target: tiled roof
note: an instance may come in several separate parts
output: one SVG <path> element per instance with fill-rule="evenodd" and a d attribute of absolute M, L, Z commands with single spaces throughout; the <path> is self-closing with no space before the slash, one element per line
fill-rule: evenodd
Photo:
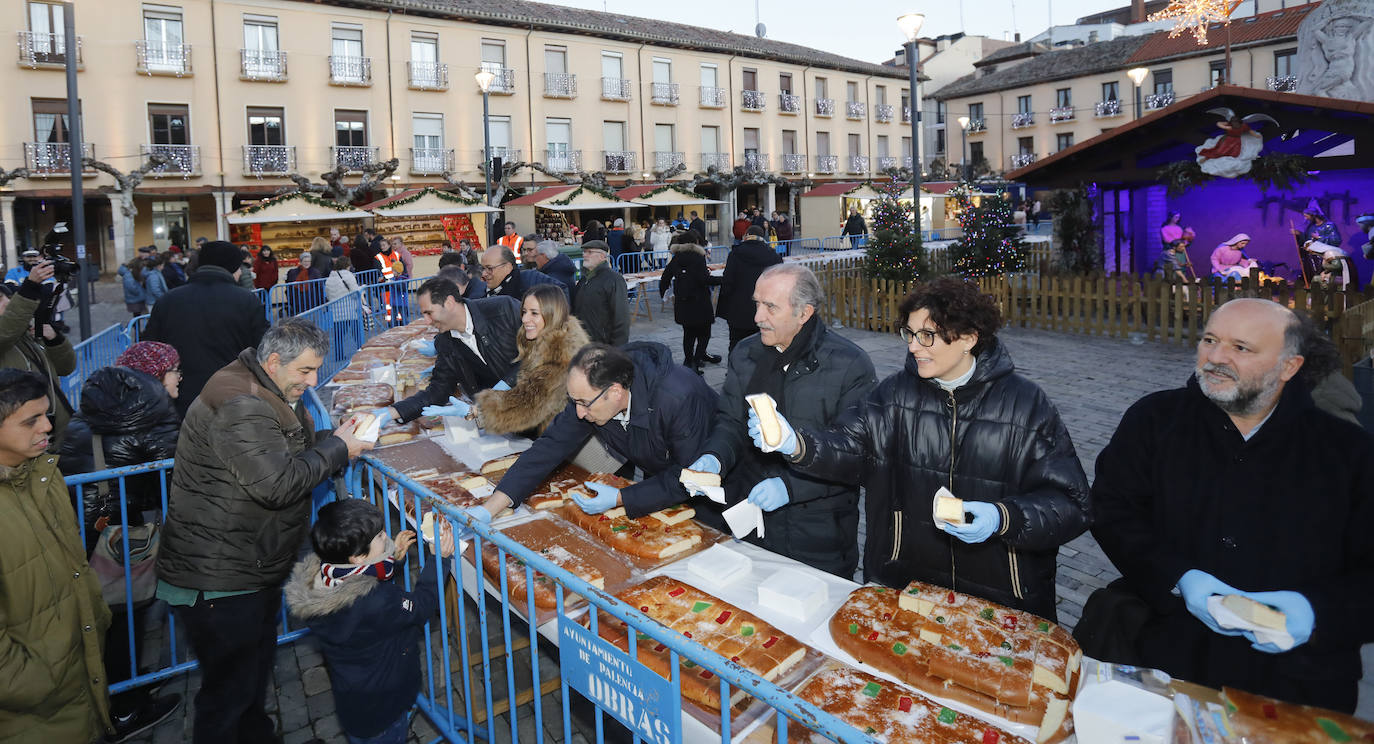
<path fill-rule="evenodd" d="M 821 184 L 806 192 L 800 195 L 802 197 L 816 197 L 841 195 L 850 192 L 862 185 L 860 182 L 835 182 L 829 183 Z"/>
<path fill-rule="evenodd" d="M 1281 10 L 1268 12 L 1232 21 L 1230 25 L 1230 39 L 1232 48 L 1246 44 L 1296 36 L 1299 24 L 1321 3 L 1311 3 Z M 1206 45 L 1199 45 L 1190 31 L 1172 38 L 1164 31 L 1154 33 L 1147 40 L 1122 66 L 1128 67 L 1136 63 L 1215 52 L 1225 48 L 1227 37 L 1224 27 L 1219 24 L 1212 24 L 1209 28 Z"/>
<path fill-rule="evenodd" d="M 995 64 L 1004 60 L 1041 54 L 1051 51 L 1050 47 L 1044 43 L 1028 41 L 999 49 L 991 53 L 974 63 L 974 67 L 981 67 Z"/>
<path fill-rule="evenodd" d="M 935 92 L 932 97 L 943 100 L 1020 87 L 1036 83 L 1080 77 L 1124 68 L 1123 60 L 1132 55 L 1149 37 L 1128 36 L 1079 47 L 1046 52 L 1022 63 L 979 76 L 977 73 L 965 76 Z"/>
<path fill-rule="evenodd" d="M 385 11 L 389 10 L 487 24 L 591 36 L 764 59 L 797 64 L 818 66 L 860 74 L 905 79 L 905 72 L 881 65 L 862 61 L 792 43 L 641 17 L 532 2 L 528 0 L 296 0 Z"/>

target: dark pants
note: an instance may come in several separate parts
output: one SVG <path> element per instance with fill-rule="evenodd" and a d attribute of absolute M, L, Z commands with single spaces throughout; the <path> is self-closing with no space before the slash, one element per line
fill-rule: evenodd
<path fill-rule="evenodd" d="M 712 327 L 710 323 L 700 325 L 683 325 L 683 337 L 684 365 L 692 367 L 707 354 L 707 348 L 709 341 Z"/>
<path fill-rule="evenodd" d="M 733 326 L 729 326 L 729 341 L 728 348 L 731 352 L 738 343 L 748 337 L 758 333 L 757 327 L 739 328 Z"/>
<path fill-rule="evenodd" d="M 131 657 L 136 663 L 150 607 L 136 605 L 132 614 L 134 633 L 134 647 L 130 648 L 128 639 L 129 615 L 125 604 L 110 607 L 112 615 L 111 624 L 105 639 L 104 663 L 107 680 L 112 684 L 130 679 Z M 111 696 L 111 714 L 115 716 L 126 716 L 137 711 L 151 698 L 152 686 L 145 685 Z"/>
<path fill-rule="evenodd" d="M 194 606 L 176 608 L 200 664 L 201 686 L 195 697 L 194 744 L 254 744 L 277 741 L 274 722 L 265 711 L 266 692 L 275 657 L 277 630 L 282 598 L 279 587 L 246 594 L 210 600 L 201 599 Z"/>

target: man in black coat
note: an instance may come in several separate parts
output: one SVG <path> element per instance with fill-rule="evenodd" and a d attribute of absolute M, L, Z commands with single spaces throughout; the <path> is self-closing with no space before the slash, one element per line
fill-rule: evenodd
<path fill-rule="evenodd" d="M 704 446 L 717 405 L 717 395 L 698 375 L 674 363 L 669 348 L 655 342 L 635 342 L 619 348 L 593 343 L 582 348 L 571 361 L 567 384 L 569 404 L 505 475 L 485 506 L 493 514 L 509 506 L 518 505 L 559 465 L 576 454 L 593 435 L 609 452 L 642 472 L 645 479 L 621 491 L 605 486 L 597 487 L 598 495 L 588 501 L 578 497 L 579 507 L 596 514 L 621 504 L 630 518 L 639 517 L 683 501 L 685 496 L 679 481 L 681 470 Z"/>
<path fill-rule="evenodd" d="M 419 417 L 428 406 L 444 406 L 458 391 L 469 398 L 500 383 L 514 384 L 516 374 L 516 336 L 520 323 L 520 302 L 510 297 L 492 297 L 467 301 L 454 281 L 437 277 L 424 282 L 416 291 L 421 314 L 441 332 L 434 338 L 436 359 L 429 385 L 423 390 L 395 404 L 386 411 L 389 418 L 403 422 Z"/>
<path fill-rule="evenodd" d="M 729 350 L 732 351 L 741 340 L 757 332 L 753 294 L 755 283 L 761 273 L 770 266 L 781 263 L 782 259 L 766 241 L 767 234 L 763 228 L 752 226 L 747 230 L 744 239 L 733 246 L 728 255 L 722 278 L 721 290 L 717 299 L 716 316 L 725 320 L 729 329 Z"/>
<path fill-rule="evenodd" d="M 1294 702 L 1354 712 L 1361 669 L 1360 645 L 1373 640 L 1374 543 L 1367 534 L 1374 517 L 1374 438 L 1357 426 L 1316 409 L 1306 388 L 1335 366 L 1316 352 L 1320 332 L 1311 322 L 1268 300 L 1240 299 L 1225 304 L 1212 313 L 1198 347 L 1196 371 L 1185 387 L 1151 394 L 1131 407 L 1098 459 L 1093 494 L 1097 518 L 1092 533 L 1124 578 L 1106 591 L 1125 590 L 1148 606 L 1147 620 L 1136 638 L 1122 638 L 1138 655 L 1134 661 L 1210 687 L 1228 685 Z M 1288 650 L 1218 623 L 1209 598 L 1239 593 L 1282 612 L 1294 645 Z"/>
<path fill-rule="evenodd" d="M 242 269 L 240 249 L 231 242 L 209 241 L 200 250 L 200 266 L 190 277 L 186 285 L 170 291 L 156 303 L 140 340 L 165 342 L 176 349 L 181 359 L 182 379 L 176 405 L 182 417 L 213 374 L 236 359 L 244 349 L 256 347 L 268 328 L 265 308 L 253 292 L 239 287 L 236 282 Z"/>
<path fill-rule="evenodd" d="M 864 218 L 856 208 L 852 208 L 850 214 L 843 227 L 842 234 L 849 236 L 851 247 L 856 247 L 860 238 L 867 233 L 867 227 Z"/>
<path fill-rule="evenodd" d="M 576 285 L 572 305 L 573 314 L 580 320 L 591 341 L 617 346 L 622 346 L 628 342 L 630 319 L 627 284 L 622 276 L 612 268 L 609 262 L 609 247 L 603 240 L 583 241 L 582 276 Z"/>
<path fill-rule="evenodd" d="M 538 271 L 555 279 L 569 291 L 575 286 L 576 267 L 568 257 L 562 253 L 556 242 L 549 240 L 538 242 L 535 250 L 534 261 Z"/>
<path fill-rule="evenodd" d="M 721 357 L 707 352 L 714 318 L 711 287 L 720 285 L 721 279 L 710 274 L 703 241 L 695 231 L 690 229 L 673 236 L 671 246 L 672 258 L 664 268 L 659 285 L 660 298 L 664 297 L 670 288 L 674 293 L 674 319 L 683 329 L 684 365 L 702 375 L 702 363 L 720 363 Z"/>
<path fill-rule="evenodd" d="M 765 510 L 765 537 L 749 536 L 749 540 L 767 549 L 847 579 L 852 578 L 858 563 L 858 483 L 828 482 L 791 470 L 782 454 L 761 452 L 752 446 L 746 428 L 749 406 L 744 396 L 757 393 L 770 393 L 787 419 L 808 427 L 825 428 L 841 412 L 864 397 L 876 383 L 875 369 L 867 353 L 848 340 L 828 330 L 818 311 L 824 300 L 822 287 L 809 267 L 785 263 L 765 270 L 757 281 L 753 295 L 757 300 L 760 334 L 746 339 L 730 354 L 729 369 L 709 442 L 691 469 L 723 474 L 727 506 L 747 499 Z M 698 515 L 719 527 L 724 525 L 716 504 L 699 499 Z"/>
<path fill-rule="evenodd" d="M 693 210 L 689 213 L 691 218 L 688 229 L 694 231 L 703 240 L 700 244 L 704 246 L 709 245 L 710 241 L 707 237 L 707 229 L 705 221 L 700 218 L 696 210 Z"/>

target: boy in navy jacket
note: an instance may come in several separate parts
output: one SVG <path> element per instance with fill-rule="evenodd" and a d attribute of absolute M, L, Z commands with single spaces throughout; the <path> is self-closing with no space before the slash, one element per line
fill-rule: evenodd
<path fill-rule="evenodd" d="M 428 560 L 410 592 L 405 591 L 401 574 L 406 554 L 417 538 L 413 531 L 400 531 L 394 544 L 385 534 L 382 516 L 377 507 L 362 499 L 345 499 L 322 506 L 310 537 L 315 552 L 298 562 L 285 586 L 286 600 L 291 612 L 307 624 L 320 646 L 331 680 L 337 715 L 350 744 L 404 744 L 408 735 L 409 712 L 421 687 L 420 643 L 424 624 L 434 616 L 438 606 L 437 559 Z M 454 540 L 450 533 L 440 539 L 440 554 L 446 559 L 454 554 Z"/>

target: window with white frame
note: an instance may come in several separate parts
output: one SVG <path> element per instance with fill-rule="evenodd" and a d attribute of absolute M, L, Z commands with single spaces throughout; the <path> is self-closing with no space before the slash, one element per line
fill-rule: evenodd
<path fill-rule="evenodd" d="M 143 9 L 143 25 L 144 57 L 143 62 L 149 71 L 166 72 L 183 72 L 186 68 L 187 62 L 183 45 L 184 37 L 183 30 L 182 9 L 174 6 L 144 4 Z"/>

